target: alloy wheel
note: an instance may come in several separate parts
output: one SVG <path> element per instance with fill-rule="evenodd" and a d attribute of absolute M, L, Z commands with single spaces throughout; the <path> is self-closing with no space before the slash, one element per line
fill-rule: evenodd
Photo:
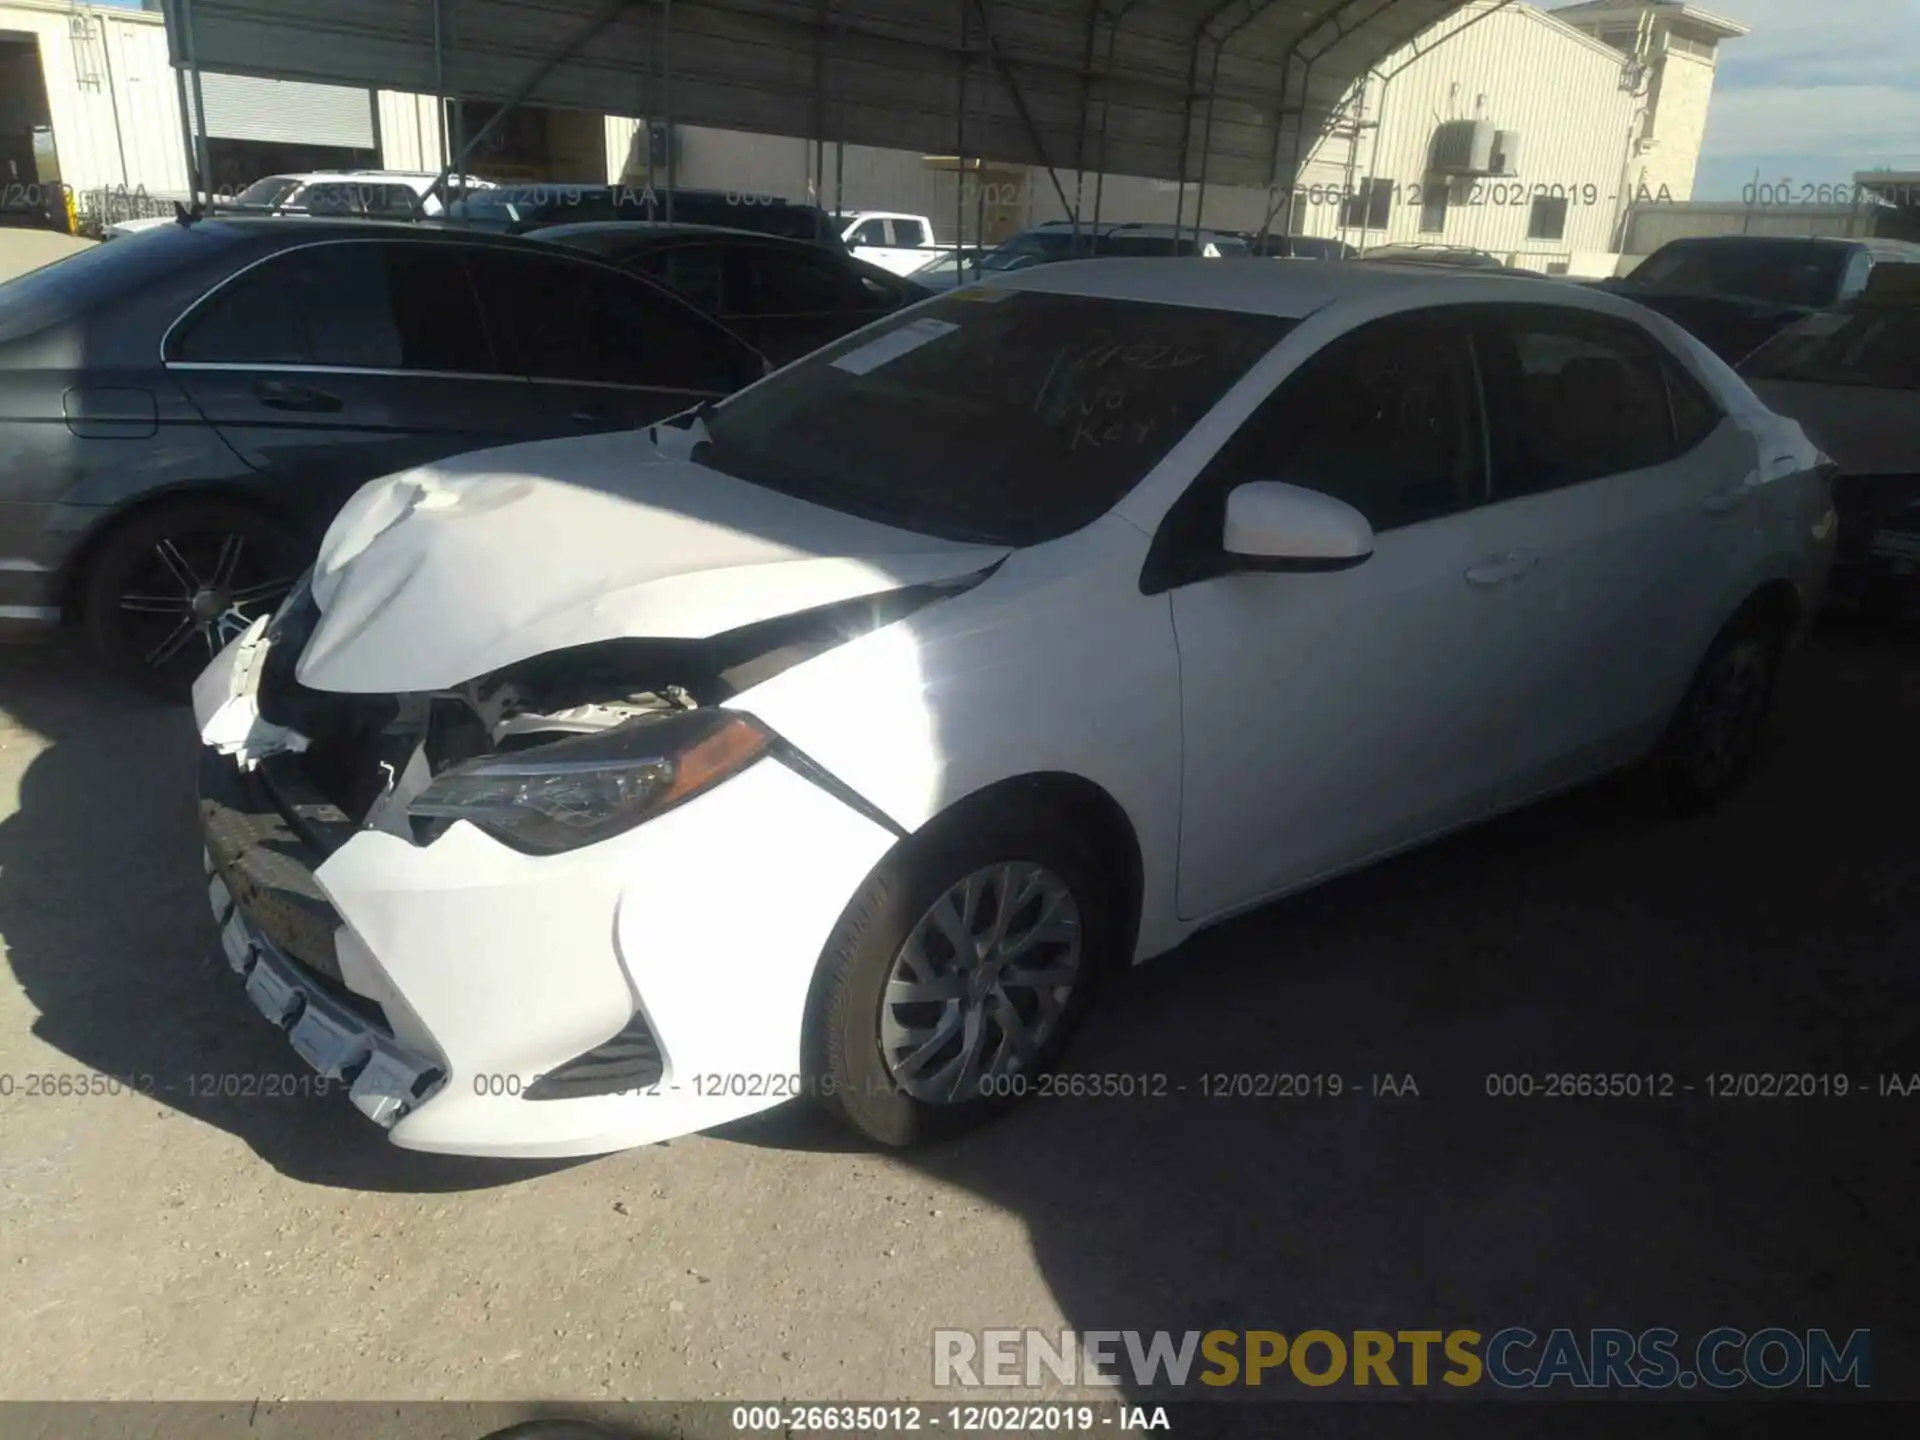
<path fill-rule="evenodd" d="M 160 538 L 127 574 L 116 604 L 128 651 L 157 676 L 202 668 L 261 615 L 272 613 L 297 578 L 275 547 L 256 537 L 225 529 L 176 533 Z"/>
<path fill-rule="evenodd" d="M 881 998 L 880 1045 L 889 1074 L 905 1093 L 928 1104 L 955 1104 L 993 1093 L 984 1083 L 1026 1070 L 1058 1029 L 1082 970 L 1081 919 L 1073 894 L 1059 876 L 1038 864 L 1014 861 L 978 869 L 950 887 L 918 921 L 895 956 Z"/>

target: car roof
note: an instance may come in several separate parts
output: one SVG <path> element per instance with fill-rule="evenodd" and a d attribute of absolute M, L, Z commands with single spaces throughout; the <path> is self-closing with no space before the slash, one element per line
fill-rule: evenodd
<path fill-rule="evenodd" d="M 1512 304 L 1517 296 L 1621 315 L 1635 314 L 1632 304 L 1580 286 L 1547 283 L 1517 291 L 1509 274 L 1458 267 L 1338 260 L 1306 265 L 1228 265 L 1207 258 L 1079 259 L 1012 271 L 991 283 L 1015 289 L 1201 307 L 1298 319 L 1335 303 L 1394 297 L 1412 306 L 1449 300 Z"/>
<path fill-rule="evenodd" d="M 760 244 L 805 246 L 810 249 L 820 248 L 813 242 L 796 237 L 775 234 L 767 231 L 679 222 L 614 220 L 610 221 L 579 221 L 544 227 L 529 233 L 531 237 L 549 241 L 572 235 L 606 233 L 629 238 L 637 245 L 653 242 L 667 243 L 677 239 L 725 239 Z"/>
<path fill-rule="evenodd" d="M 193 231 L 232 236 L 235 240 L 273 240 L 291 246 L 324 238 L 376 238 L 408 243 L 454 241 L 524 250 L 532 243 L 522 237 L 504 235 L 433 220 L 423 222 L 378 220 L 349 217 L 309 217 L 293 223 L 271 216 L 215 214 L 190 222 Z"/>

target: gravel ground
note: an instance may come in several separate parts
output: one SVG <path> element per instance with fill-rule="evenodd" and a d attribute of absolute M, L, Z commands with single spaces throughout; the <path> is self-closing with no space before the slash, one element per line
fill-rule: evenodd
<path fill-rule="evenodd" d="M 1658 817 L 1641 782 L 1613 780 L 1219 929 L 1130 978 L 1075 1047 L 1074 1069 L 1162 1073 L 1189 1090 L 1163 1099 L 1036 1102 L 971 1140 L 907 1158 L 862 1153 L 809 1109 L 789 1107 L 721 1132 L 589 1162 L 532 1169 L 395 1152 L 342 1099 L 209 1097 L 202 1075 L 303 1073 L 218 962 L 198 865 L 188 718 L 113 690 L 49 648 L 0 653 L 0 1076 L 0 1324 L 0 1399 L 470 1399 L 930 1397 L 934 1327 L 1346 1329 L 1534 1325 L 1873 1327 L 1877 1394 L 1916 1394 L 1912 1213 L 1919 1098 L 1775 1102 L 1489 1100 L 1487 1072 L 1665 1070 L 1698 1087 L 1710 1071 L 1920 1072 L 1912 1031 L 1919 941 L 1920 649 L 1908 636 L 1826 633 L 1797 659 L 1764 772 L 1719 815 L 1683 824 Z M 1208 1101 L 1196 1093 L 1203 1072 L 1411 1074 L 1418 1097 Z M 32 1075 L 140 1077 L 147 1094 L 28 1096 Z"/>

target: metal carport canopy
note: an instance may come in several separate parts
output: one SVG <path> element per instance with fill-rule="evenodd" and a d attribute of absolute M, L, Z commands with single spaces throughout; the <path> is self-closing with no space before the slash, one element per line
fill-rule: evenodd
<path fill-rule="evenodd" d="M 1289 179 L 1353 81 L 1391 52 L 1470 0 L 617 0 L 168 0 L 169 37 L 176 65 L 251 75 L 655 117 L 687 124 L 1092 172 L 1259 187 Z"/>

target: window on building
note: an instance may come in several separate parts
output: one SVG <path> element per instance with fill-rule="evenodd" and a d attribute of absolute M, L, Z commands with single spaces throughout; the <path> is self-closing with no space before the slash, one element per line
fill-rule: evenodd
<path fill-rule="evenodd" d="M 1442 177 L 1430 177 L 1422 194 L 1422 204 L 1419 227 L 1421 234 L 1443 234 L 1445 230 L 1450 196 L 1450 184 Z"/>
<path fill-rule="evenodd" d="M 1569 202 L 1566 197 L 1538 196 L 1532 201 L 1528 231 L 1528 239 L 1558 241 L 1564 239 Z"/>
<path fill-rule="evenodd" d="M 1393 180 L 1369 178 L 1361 181 L 1357 193 L 1343 201 L 1341 222 L 1344 228 L 1387 229 L 1390 223 L 1392 198 L 1395 186 Z"/>

